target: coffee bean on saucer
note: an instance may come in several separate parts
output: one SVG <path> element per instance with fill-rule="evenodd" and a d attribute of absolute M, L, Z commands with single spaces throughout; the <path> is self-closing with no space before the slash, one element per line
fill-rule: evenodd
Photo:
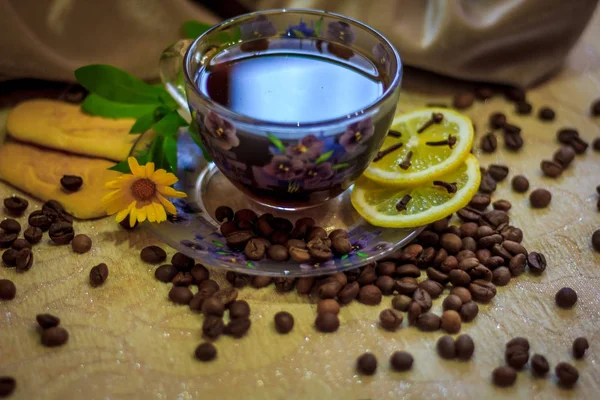
<path fill-rule="evenodd" d="M 448 359 L 453 359 L 456 355 L 455 342 L 453 338 L 447 335 L 446 335 L 439 338 L 436 344 L 436 348 L 438 353 L 441 358 Z"/>
<path fill-rule="evenodd" d="M 278 262 L 282 262 L 287 261 L 289 257 L 289 253 L 287 248 L 285 246 L 281 245 L 273 245 L 267 249 L 267 253 L 269 258 L 274 261 Z"/>
<path fill-rule="evenodd" d="M 63 188 L 68 191 L 70 192 L 74 192 L 79 190 L 83 184 L 83 180 L 80 176 L 70 175 L 65 175 L 61 178 L 60 182 Z"/>
<path fill-rule="evenodd" d="M 309 217 L 305 217 L 297 220 L 295 224 L 294 228 L 291 233 L 291 236 L 296 239 L 305 239 L 310 230 L 315 226 L 315 220 Z"/>
<path fill-rule="evenodd" d="M 453 310 L 447 310 L 442 313 L 441 320 L 441 328 L 445 331 L 450 334 L 454 334 L 459 332 L 461 328 L 461 318 L 458 312 Z"/>
<path fill-rule="evenodd" d="M 379 314 L 380 324 L 383 329 L 390 331 L 395 331 L 401 324 L 403 320 L 403 316 L 402 313 L 394 309 L 385 309 Z"/>
<path fill-rule="evenodd" d="M 21 197 L 15 196 L 11 196 L 13 197 L 8 197 L 3 200 L 4 206 L 9 213 L 16 216 L 21 215 L 27 208 L 29 204 L 27 200 Z"/>
<path fill-rule="evenodd" d="M 340 323 L 337 315 L 333 313 L 329 312 L 318 314 L 315 321 L 315 325 L 317 329 L 321 332 L 328 333 L 335 332 L 339 327 Z"/>
<path fill-rule="evenodd" d="M 225 326 L 222 318 L 220 317 L 210 315 L 204 318 L 202 329 L 203 335 L 207 338 L 212 339 L 216 339 L 224 332 Z"/>
<path fill-rule="evenodd" d="M 89 279 L 92 287 L 97 287 L 103 285 L 107 278 L 109 273 L 107 265 L 104 262 L 93 267 L 90 271 Z"/>
<path fill-rule="evenodd" d="M 0 248 L 7 248 L 11 247 L 12 243 L 16 240 L 18 236 L 14 233 L 10 233 L 2 231 L 0 231 Z"/>
<path fill-rule="evenodd" d="M 469 360 L 472 356 L 474 352 L 475 348 L 474 342 L 470 336 L 466 334 L 462 334 L 464 335 L 459 335 L 456 339 L 455 343 L 456 357 L 462 360 Z"/>
<path fill-rule="evenodd" d="M 553 178 L 555 178 L 561 175 L 563 171 L 563 167 L 557 162 L 545 160 L 543 160 L 540 165 L 540 167 L 544 175 Z"/>
<path fill-rule="evenodd" d="M 335 239 L 339 237 L 342 238 L 346 238 L 346 240 L 349 236 L 347 231 L 343 229 L 335 229 L 328 235 L 329 239 L 333 241 Z"/>
<path fill-rule="evenodd" d="M 311 260 L 311 256 L 308 250 L 296 247 L 290 247 L 289 250 L 289 254 L 292 260 L 298 263 L 307 263 Z"/>
<path fill-rule="evenodd" d="M 559 384 L 565 387 L 572 387 L 577 382 L 579 378 L 579 374 L 577 368 L 570 364 L 565 362 L 561 362 L 555 366 L 555 373 L 558 379 Z"/>
<path fill-rule="evenodd" d="M 396 351 L 391 355 L 390 359 L 390 363 L 392 367 L 395 371 L 401 372 L 410 370 L 413 366 L 414 360 L 411 354 L 407 352 L 403 351 Z"/>
<path fill-rule="evenodd" d="M 453 107 L 457 109 L 465 109 L 471 107 L 474 101 L 475 97 L 473 93 L 469 92 L 463 92 L 455 95 L 453 101 Z"/>
<path fill-rule="evenodd" d="M 501 366 L 493 370 L 492 375 L 492 380 L 494 384 L 499 387 L 507 387 L 512 386 L 515 382 L 517 378 L 517 374 L 516 370 L 509 366 Z"/>
<path fill-rule="evenodd" d="M 258 217 L 256 213 L 252 210 L 248 209 L 239 209 L 241 210 L 236 211 L 234 215 L 234 220 L 238 225 L 243 221 L 248 221 L 254 223 L 255 223 Z"/>
<path fill-rule="evenodd" d="M 554 153 L 553 158 L 554 161 L 559 164 L 564 168 L 568 167 L 574 159 L 576 154 L 572 147 L 568 146 L 563 146 L 558 150 Z"/>
<path fill-rule="evenodd" d="M 264 243 L 256 239 L 252 239 L 248 241 L 245 247 L 244 252 L 247 259 L 257 261 L 261 260 L 265 257 L 266 249 Z"/>
<path fill-rule="evenodd" d="M 592 235 L 592 240 L 591 238 L 592 246 L 597 252 L 600 252 L 600 229 L 598 230 L 596 230 Z"/>
<path fill-rule="evenodd" d="M 293 247 L 300 249 L 306 249 L 306 242 L 302 241 L 304 240 L 294 239 L 289 239 L 285 244 L 285 245 L 288 249 L 289 250 Z"/>
<path fill-rule="evenodd" d="M 358 372 L 364 375 L 373 375 L 376 371 L 378 364 L 376 357 L 371 353 L 365 353 L 357 359 L 357 363 L 356 365 Z"/>
<path fill-rule="evenodd" d="M 58 326 L 60 323 L 60 318 L 57 317 L 50 314 L 39 314 L 36 316 L 36 320 L 41 328 L 43 329 L 47 329 L 49 328 Z"/>
<path fill-rule="evenodd" d="M 471 322 L 477 316 L 479 309 L 477 303 L 473 301 L 471 301 L 462 305 L 461 310 L 460 308 L 459 313 L 463 322 Z"/>
<path fill-rule="evenodd" d="M 308 251 L 312 258 L 318 261 L 327 261 L 331 259 L 333 255 L 331 248 L 325 243 L 323 239 L 317 237 L 309 241 L 307 245 Z"/>
<path fill-rule="evenodd" d="M 340 304 L 335 300 L 331 298 L 327 298 L 329 299 L 324 299 L 320 300 L 317 306 L 317 313 L 323 313 L 328 312 L 333 313 L 337 315 L 340 311 Z"/>
<path fill-rule="evenodd" d="M 497 112 L 489 116 L 489 122 L 490 126 L 494 129 L 501 129 L 505 125 L 507 121 L 506 116 L 502 113 Z"/>
<path fill-rule="evenodd" d="M 509 168 L 507 166 L 503 165 L 496 164 L 492 164 L 488 167 L 487 171 L 490 176 L 497 182 L 501 182 L 502 181 L 507 177 L 509 172 Z"/>
<path fill-rule="evenodd" d="M 228 246 L 234 249 L 243 249 L 249 240 L 255 237 L 254 231 L 249 230 L 240 230 L 227 234 L 226 239 Z M 246 219 L 242 221 L 247 221 Z"/>
<path fill-rule="evenodd" d="M 533 108 L 531 104 L 526 101 L 520 101 L 516 103 L 515 104 L 515 110 L 517 114 L 524 115 L 528 115 L 531 113 L 532 109 Z"/>
<path fill-rule="evenodd" d="M 309 242 L 316 238 L 324 239 L 328 239 L 328 237 L 327 233 L 323 228 L 316 226 L 311 228 L 308 232 L 306 237 L 306 241 Z"/>
<path fill-rule="evenodd" d="M 586 352 L 589 348 L 589 344 L 587 339 L 584 337 L 579 337 L 574 340 L 572 347 L 573 355 L 575 359 L 580 359 L 584 357 Z"/>
<path fill-rule="evenodd" d="M 548 107 L 543 107 L 539 109 L 538 115 L 539 119 L 545 121 L 553 121 L 555 118 L 555 111 Z"/>
<path fill-rule="evenodd" d="M 19 250 L 16 256 L 16 268 L 17 272 L 23 272 L 27 271 L 31 268 L 33 261 L 33 254 L 31 249 L 25 248 L 20 250 Z"/>
<path fill-rule="evenodd" d="M 205 342 L 199 345 L 196 349 L 194 353 L 195 357 L 200 361 L 206 362 L 211 361 L 215 359 L 217 354 L 217 350 L 212 343 Z"/>
<path fill-rule="evenodd" d="M 577 301 L 577 293 L 572 289 L 568 287 L 564 287 L 558 291 L 555 296 L 555 301 L 557 305 L 561 308 L 572 308 Z"/>
<path fill-rule="evenodd" d="M 234 212 L 233 211 L 230 207 L 226 206 L 219 206 L 215 211 L 215 219 L 219 222 L 226 222 L 233 221 L 234 216 Z"/>
<path fill-rule="evenodd" d="M 12 281 L 7 279 L 0 279 L 0 300 L 13 300 L 16 294 L 16 287 Z"/>
<path fill-rule="evenodd" d="M 552 199 L 552 194 L 548 190 L 539 188 L 541 189 L 536 189 L 531 193 L 529 197 L 530 203 L 533 208 L 546 208 L 550 203 Z"/>
<path fill-rule="evenodd" d="M 488 153 L 492 153 L 496 151 L 497 147 L 497 140 L 496 136 L 492 133 L 490 132 L 483 136 L 482 137 L 480 141 L 480 147 L 483 152 Z"/>
<path fill-rule="evenodd" d="M 69 336 L 68 332 L 63 328 L 59 326 L 55 326 L 44 330 L 41 335 L 41 342 L 43 346 L 50 347 L 54 347 L 61 346 L 67 343 Z"/>
<path fill-rule="evenodd" d="M 140 255 L 142 260 L 147 263 L 152 264 L 157 264 L 165 261 L 167 257 L 166 252 L 161 248 L 155 245 L 151 245 L 146 247 L 142 250 Z"/>
<path fill-rule="evenodd" d="M 220 227 L 220 231 L 223 236 L 226 237 L 234 232 L 238 229 L 236 225 L 233 221 L 229 221 L 222 223 Z"/>
<path fill-rule="evenodd" d="M 338 236 L 339 237 L 335 237 L 332 241 L 332 247 L 336 254 L 340 255 L 344 255 L 348 254 L 352 251 L 353 247 L 350 241 L 346 238 Z"/>
<path fill-rule="evenodd" d="M 40 228 L 31 226 L 24 231 L 24 238 L 32 244 L 36 244 L 40 242 L 42 238 L 43 234 L 43 232 Z"/>
<path fill-rule="evenodd" d="M 293 328 L 294 324 L 294 319 L 292 315 L 288 312 L 284 311 L 279 311 L 274 317 L 275 328 L 279 334 L 286 334 L 290 332 Z"/>
<path fill-rule="evenodd" d="M 169 293 L 169 297 L 172 302 L 183 305 L 188 305 L 194 296 L 190 289 L 184 286 L 173 286 Z"/>
<path fill-rule="evenodd" d="M 270 241 L 274 244 L 286 245 L 289 240 L 289 233 L 283 231 L 275 230 L 271 236 Z"/>
<path fill-rule="evenodd" d="M 532 371 L 535 376 L 541 377 L 546 375 L 549 371 L 550 367 L 548 362 L 546 358 L 539 354 L 534 354 L 530 360 L 530 364 Z"/>

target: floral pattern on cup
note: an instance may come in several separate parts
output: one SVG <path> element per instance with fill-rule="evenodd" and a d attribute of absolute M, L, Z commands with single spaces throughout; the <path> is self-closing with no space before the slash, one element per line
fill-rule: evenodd
<path fill-rule="evenodd" d="M 239 146 L 239 140 L 236 134 L 236 127 L 228 121 L 222 118 L 217 113 L 210 111 L 204 119 L 204 127 L 210 138 L 211 143 L 223 150 L 230 150 L 231 148 Z"/>
<path fill-rule="evenodd" d="M 305 23 L 301 18 L 297 25 L 290 25 L 288 29 L 285 33 L 285 36 L 289 37 L 300 38 L 316 37 L 317 33 L 315 27 L 314 21 L 311 21 L 310 26 Z"/>
<path fill-rule="evenodd" d="M 304 161 L 311 160 L 316 160 L 321 153 L 324 146 L 324 142 L 320 140 L 314 135 L 307 135 L 295 145 L 288 146 L 285 150 L 285 155 L 291 158 L 296 158 Z"/>
<path fill-rule="evenodd" d="M 347 22 L 339 21 L 329 22 L 327 26 L 327 37 L 331 40 L 333 40 L 343 44 L 349 46 L 353 44 L 355 40 L 355 33 Z"/>
<path fill-rule="evenodd" d="M 299 265 L 300 269 L 306 270 L 317 269 L 321 269 L 328 268 L 326 269 L 334 268 L 336 264 L 334 260 L 330 260 L 325 262 L 303 263 Z"/>
<path fill-rule="evenodd" d="M 277 34 L 277 29 L 274 24 L 270 21 L 263 15 L 259 15 L 254 19 L 246 22 L 242 25 L 240 29 L 241 33 L 241 39 L 246 40 L 259 39 L 273 36 Z"/>
<path fill-rule="evenodd" d="M 362 145 L 365 142 L 374 134 L 374 127 L 371 118 L 366 118 L 348 126 L 345 133 L 340 138 L 340 143 L 348 153 L 356 152 Z"/>

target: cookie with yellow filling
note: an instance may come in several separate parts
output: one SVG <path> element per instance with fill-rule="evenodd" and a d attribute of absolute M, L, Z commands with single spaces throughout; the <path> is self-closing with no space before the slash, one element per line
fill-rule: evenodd
<path fill-rule="evenodd" d="M 119 172 L 108 170 L 114 163 L 110 161 L 97 158 L 92 158 L 51 150 L 17 142 L 8 142 L 0 147 L 0 179 L 44 201 L 54 199 L 58 201 L 75 217 L 81 219 L 90 219 L 105 216 L 106 212 L 100 201 L 109 191 L 105 187 L 106 183 L 115 179 L 121 175 Z M 82 177 L 83 185 L 78 191 L 71 193 L 67 192 L 61 187 L 60 179 L 65 175 L 76 175 Z"/>
<path fill-rule="evenodd" d="M 6 129 L 12 137 L 24 142 L 59 150 L 95 157 L 105 158 L 116 161 L 121 161 L 127 158 L 132 147 L 139 135 L 132 135 L 128 133 L 136 120 L 128 118 L 122 119 L 114 119 L 90 115 L 82 111 L 80 106 L 54 100 L 36 99 L 21 103 L 9 112 L 6 123 Z"/>

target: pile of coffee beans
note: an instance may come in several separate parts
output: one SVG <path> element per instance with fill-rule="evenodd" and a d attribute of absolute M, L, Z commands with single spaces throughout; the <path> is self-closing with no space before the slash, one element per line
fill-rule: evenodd
<path fill-rule="evenodd" d="M 38 314 L 36 317 L 38 324 L 42 330 L 41 333 L 41 344 L 47 347 L 57 347 L 66 344 L 69 338 L 69 334 L 66 329 L 59 326 L 61 322 L 59 318 L 50 314 Z"/>

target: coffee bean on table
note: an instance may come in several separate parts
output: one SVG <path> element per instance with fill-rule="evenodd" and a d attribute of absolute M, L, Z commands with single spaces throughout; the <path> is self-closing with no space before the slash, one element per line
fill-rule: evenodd
<path fill-rule="evenodd" d="M 589 143 L 588 143 L 581 138 L 579 137 L 575 137 L 567 144 L 573 148 L 576 154 L 584 154 L 589 146 Z"/>
<path fill-rule="evenodd" d="M 8 248 L 10 249 L 5 250 L 2 255 L 2 260 L 6 266 L 13 267 L 17 266 L 16 265 L 16 259 L 18 252 L 19 251 L 12 248 Z"/>
<path fill-rule="evenodd" d="M 432 299 L 438 298 L 440 296 L 444 289 L 444 285 L 440 284 L 440 283 L 430 279 L 427 279 L 419 284 L 419 288 L 420 288 L 424 290 L 429 294 Z"/>
<path fill-rule="evenodd" d="M 496 136 L 492 133 L 488 133 L 482 137 L 480 141 L 480 147 L 483 152 L 488 153 L 492 153 L 496 151 L 497 147 L 497 140 Z"/>
<path fill-rule="evenodd" d="M 188 305 L 194 296 L 190 289 L 184 286 L 173 286 L 169 293 L 169 297 L 172 302 L 183 305 Z"/>
<path fill-rule="evenodd" d="M 477 315 L 479 310 L 478 305 L 473 300 L 462 305 L 461 310 L 460 308 L 459 313 L 463 322 L 470 322 L 475 319 Z"/>
<path fill-rule="evenodd" d="M 509 366 L 503 366 L 495 368 L 492 374 L 492 380 L 494 384 L 499 387 L 507 387 L 512 386 L 515 382 L 517 378 L 517 374 L 516 370 Z"/>
<path fill-rule="evenodd" d="M 285 246 L 276 244 L 272 246 L 267 249 L 267 253 L 270 259 L 277 262 L 283 262 L 288 260 L 289 256 L 289 252 L 287 248 Z"/>
<path fill-rule="evenodd" d="M 335 298 L 342 288 L 341 283 L 335 279 L 327 279 L 326 282 L 321 284 L 318 288 L 318 294 L 321 299 L 331 299 Z"/>
<path fill-rule="evenodd" d="M 109 273 L 107 265 L 104 262 L 93 267 L 90 271 L 89 280 L 92 287 L 97 287 L 103 285 L 107 278 Z"/>
<path fill-rule="evenodd" d="M 394 309 L 385 309 L 379 314 L 380 324 L 383 329 L 390 331 L 395 331 L 401 324 L 403 320 L 403 316 L 402 313 Z"/>
<path fill-rule="evenodd" d="M 447 335 L 446 335 L 439 338 L 436 344 L 436 348 L 438 353 L 441 358 L 448 359 L 453 359 L 456 355 L 455 342 L 453 338 Z"/>
<path fill-rule="evenodd" d="M 293 328 L 294 324 L 294 319 L 292 315 L 288 312 L 284 311 L 279 311 L 274 317 L 275 328 L 279 334 L 286 334 L 290 332 Z"/>
<path fill-rule="evenodd" d="M 16 381 L 13 377 L 5 376 L 0 376 L 0 398 L 10 397 L 16 388 Z"/>
<path fill-rule="evenodd" d="M 296 284 L 296 289 L 299 295 L 300 294 L 309 294 L 311 291 L 315 283 L 315 278 L 311 277 L 302 277 L 304 278 L 299 278 Z"/>
<path fill-rule="evenodd" d="M 204 318 L 202 329 L 203 334 L 206 338 L 213 339 L 213 340 L 219 337 L 223 333 L 225 328 L 224 323 L 222 318 L 220 317 L 209 315 Z"/>
<path fill-rule="evenodd" d="M 552 194 L 548 190 L 539 188 L 535 190 L 531 193 L 529 197 L 530 203 L 533 208 L 546 208 L 550 203 L 552 198 Z"/>
<path fill-rule="evenodd" d="M 545 256 L 543 254 L 535 252 L 530 252 L 527 256 L 527 263 L 529 267 L 530 272 L 536 274 L 540 274 L 545 271 L 547 264 Z"/>
<path fill-rule="evenodd" d="M 600 137 L 596 137 L 598 138 L 595 138 L 592 144 L 594 150 L 596 151 L 600 151 Z"/>
<path fill-rule="evenodd" d="M 376 371 L 378 364 L 376 357 L 371 353 L 365 353 L 357 359 L 357 364 L 356 364 L 358 372 L 364 375 L 373 375 Z"/>
<path fill-rule="evenodd" d="M 10 233 L 2 231 L 0 231 L 0 248 L 7 248 L 11 247 L 12 244 L 17 238 L 18 237 L 16 233 Z"/>
<path fill-rule="evenodd" d="M 41 335 L 41 342 L 43 346 L 50 347 L 56 347 L 61 346 L 67 343 L 69 336 L 68 332 L 63 328 L 59 326 L 55 326 L 47 329 L 44 329 Z"/>
<path fill-rule="evenodd" d="M 413 366 L 414 360 L 411 354 L 407 352 L 403 351 L 396 351 L 391 355 L 390 359 L 390 363 L 392 367 L 395 371 L 401 372 L 410 370 Z"/>
<path fill-rule="evenodd" d="M 31 243 L 26 240 L 21 238 L 18 238 L 12 243 L 11 248 L 17 251 L 21 251 L 20 250 L 25 248 L 32 249 L 32 247 Z"/>
<path fill-rule="evenodd" d="M 577 301 L 577 293 L 572 289 L 568 287 L 564 287 L 558 291 L 555 296 L 555 301 L 558 307 L 563 308 L 572 308 Z"/>
<path fill-rule="evenodd" d="M 206 316 L 213 316 L 222 317 L 225 310 L 225 306 L 221 300 L 215 297 L 211 297 L 203 301 L 202 309 L 202 313 Z"/>
<path fill-rule="evenodd" d="M 451 294 L 447 296 L 444 300 L 442 304 L 444 311 L 449 310 L 459 311 L 463 303 L 459 297 Z"/>
<path fill-rule="evenodd" d="M 41 328 L 46 329 L 57 326 L 60 324 L 60 319 L 57 317 L 50 314 L 39 314 L 36 316 L 36 320 Z"/>
<path fill-rule="evenodd" d="M 458 312 L 453 310 L 446 310 L 442 313 L 441 320 L 441 328 L 445 331 L 450 334 L 454 334 L 459 332 L 461 328 L 461 318 Z"/>
<path fill-rule="evenodd" d="M 504 140 L 505 146 L 508 150 L 517 151 L 521 149 L 523 147 L 524 143 L 523 139 L 520 133 L 510 133 L 506 132 L 504 136 Z M 505 130 L 508 126 L 512 126 L 507 124 L 506 126 L 505 124 Z"/>
<path fill-rule="evenodd" d="M 7 279 L 0 279 L 0 300 L 13 300 L 16 295 L 16 287 L 12 281 Z"/>
<path fill-rule="evenodd" d="M 155 270 L 155 278 L 162 282 L 166 283 L 171 282 L 176 275 L 177 275 L 178 271 L 173 265 L 169 264 L 164 264 L 166 265 L 162 265 Z"/>
<path fill-rule="evenodd" d="M 474 281 L 469 285 L 469 289 L 475 301 L 484 302 L 489 302 L 496 294 L 496 290 L 495 286 L 490 282 L 485 281 L 480 279 Z"/>
<path fill-rule="evenodd" d="M 217 350 L 215 346 L 211 343 L 206 342 L 199 345 L 196 349 L 194 353 L 195 357 L 200 361 L 206 362 L 211 361 L 216 358 Z"/>
<path fill-rule="evenodd" d="M 432 300 L 431 296 L 427 291 L 420 287 L 414 291 L 413 296 L 413 301 L 414 301 L 418 304 L 423 312 L 425 312 L 432 308 Z"/>
<path fill-rule="evenodd" d="M 469 360 L 472 356 L 474 352 L 475 348 L 474 342 L 470 336 L 466 334 L 462 334 L 457 337 L 455 341 L 455 345 L 456 357 L 462 360 Z"/>
<path fill-rule="evenodd" d="M 224 333 L 235 338 L 240 338 L 246 335 L 251 326 L 251 319 L 247 318 L 240 318 L 232 319 L 224 328 Z"/>
<path fill-rule="evenodd" d="M 589 345 L 588 340 L 584 337 L 579 337 L 574 340 L 574 341 L 572 345 L 572 349 L 574 358 L 576 359 L 580 359 L 584 357 L 586 352 L 589 347 Z"/>
<path fill-rule="evenodd" d="M 40 228 L 31 226 L 24 231 L 24 238 L 32 244 L 36 244 L 40 242 L 42 238 L 43 234 L 43 232 Z"/>
<path fill-rule="evenodd" d="M 539 354 L 534 354 L 530 360 L 530 364 L 532 371 L 535 376 L 541 377 L 546 375 L 549 371 L 550 367 L 548 362 L 546 358 Z"/>
<path fill-rule="evenodd" d="M 194 264 L 194 260 L 183 253 L 177 252 L 172 256 L 171 260 L 171 264 L 179 270 L 179 271 L 188 272 L 193 268 Z"/>
<path fill-rule="evenodd" d="M 450 253 L 457 253 L 461 250 L 462 246 L 462 242 L 459 236 L 452 233 L 444 233 L 440 238 L 440 245 L 446 250 Z"/>
<path fill-rule="evenodd" d="M 340 308 L 340 304 L 335 300 L 331 298 L 327 299 L 324 299 L 320 300 L 317 306 L 317 313 L 321 313 L 330 312 L 335 314 L 339 314 Z"/>
<path fill-rule="evenodd" d="M 497 184 L 493 177 L 487 173 L 486 173 L 482 175 L 482 176 L 479 188 L 479 191 L 485 193 L 489 194 L 494 192 L 497 188 Z"/>
<path fill-rule="evenodd" d="M 531 113 L 532 109 L 533 108 L 531 104 L 526 101 L 518 101 L 520 102 L 515 103 L 515 111 L 517 114 L 524 115 L 528 115 Z"/>
<path fill-rule="evenodd" d="M 539 119 L 545 121 L 553 121 L 555 118 L 555 111 L 548 107 L 543 107 L 539 109 L 538 115 Z"/>
<path fill-rule="evenodd" d="M 600 252 L 600 229 L 598 229 L 592 234 L 592 238 L 591 243 L 592 241 L 592 247 L 598 252 Z"/>
<path fill-rule="evenodd" d="M 395 287 L 396 282 L 395 281 L 392 277 L 383 275 L 378 277 L 375 283 L 375 284 L 381 291 L 383 295 L 390 295 L 394 293 Z"/>
<path fill-rule="evenodd" d="M 142 260 L 147 263 L 152 264 L 157 264 L 165 261 L 167 257 L 166 252 L 161 248 L 157 246 L 153 245 L 152 246 L 148 246 L 143 249 L 142 250 L 140 255 Z"/>
<path fill-rule="evenodd" d="M 338 299 L 341 304 L 348 304 L 358 296 L 360 290 L 360 286 L 357 281 L 346 284 L 338 294 Z"/>
<path fill-rule="evenodd" d="M 74 237 L 71 243 L 73 251 L 79 254 L 87 253 L 91 248 L 92 246 L 92 240 L 87 235 L 83 234 L 79 234 L 75 236 Z"/>
<path fill-rule="evenodd" d="M 360 302 L 367 305 L 376 305 L 380 303 L 382 298 L 382 292 L 377 286 L 373 285 L 364 285 L 360 290 L 358 296 Z"/>
<path fill-rule="evenodd" d="M 21 230 L 21 226 L 17 220 L 10 218 L 8 218 L 3 220 L 0 223 L 0 228 L 4 230 L 7 233 L 14 233 L 18 234 Z"/>
<path fill-rule="evenodd" d="M 469 203 L 469 207 L 471 207 L 477 210 L 482 211 L 486 209 L 489 205 L 491 203 L 491 199 L 489 195 L 485 194 L 483 194 L 477 193 L 479 194 L 475 194 Z M 471 235 L 463 235 L 466 236 L 473 236 Z M 462 232 L 462 226 L 461 228 L 461 234 Z"/>
<path fill-rule="evenodd" d="M 514 177 L 513 178 L 511 182 L 512 186 L 512 187 L 515 192 L 522 193 L 526 192 L 529 188 L 529 182 L 526 177 L 522 175 L 518 175 Z"/>
<path fill-rule="evenodd" d="M 63 188 L 68 191 L 70 192 L 74 192 L 79 190 L 83 184 L 83 180 L 80 176 L 72 175 L 65 175 L 61 178 L 60 182 Z"/>
<path fill-rule="evenodd" d="M 27 200 L 21 197 L 15 196 L 5 198 L 3 202 L 6 209 L 10 214 L 15 215 L 21 215 L 27 208 L 29 204 Z"/>
<path fill-rule="evenodd" d="M 193 284 L 194 282 L 193 276 L 188 272 L 186 272 L 178 271 L 178 272 L 173 278 L 171 282 L 172 282 L 174 286 L 183 286 L 187 287 Z"/>
<path fill-rule="evenodd" d="M 453 295 L 459 297 L 462 302 L 462 304 L 465 304 L 473 300 L 470 292 L 466 288 L 462 287 L 453 287 L 450 292 L 450 295 Z"/>
<path fill-rule="evenodd" d="M 489 122 L 490 126 L 494 129 L 501 129 L 505 125 L 507 121 L 506 116 L 502 113 L 497 113 L 492 114 L 489 118 Z"/>
<path fill-rule="evenodd" d="M 441 320 L 439 316 L 430 312 L 425 312 L 427 313 L 422 314 L 417 317 L 416 324 L 417 328 L 422 331 L 426 332 L 430 332 L 435 331 L 439 329 L 441 324 Z"/>
<path fill-rule="evenodd" d="M 493 164 L 488 167 L 487 171 L 490 176 L 497 182 L 501 182 L 502 181 L 508 176 L 509 170 L 507 166 L 503 165 L 495 164 Z"/>
<path fill-rule="evenodd" d="M 555 366 L 555 373 L 558 379 L 559 384 L 565 387 L 571 387 L 577 382 L 579 378 L 579 374 L 577 368 L 568 363 L 564 362 L 561 362 Z"/>
<path fill-rule="evenodd" d="M 219 284 L 215 281 L 211 279 L 206 279 L 198 284 L 198 289 L 199 291 L 203 291 L 210 294 L 211 297 L 214 293 L 215 293 L 220 290 L 220 288 Z"/>
<path fill-rule="evenodd" d="M 469 92 L 463 92 L 455 95 L 453 101 L 453 107 L 457 109 L 465 109 L 471 107 L 474 101 L 475 97 L 473 93 Z"/>
<path fill-rule="evenodd" d="M 40 210 L 36 210 L 31 213 L 28 218 L 29 225 L 40 228 L 43 231 L 47 231 L 51 224 L 52 224 L 52 220 L 47 216 Z"/>
<path fill-rule="evenodd" d="M 337 315 L 333 313 L 329 312 L 318 314 L 315 321 L 315 325 L 317 329 L 321 332 L 328 333 L 335 332 L 339 327 L 340 323 Z"/>
<path fill-rule="evenodd" d="M 511 347 L 507 347 L 505 353 L 505 359 L 507 364 L 513 368 L 517 370 L 521 370 L 529 360 L 529 354 L 528 349 L 517 345 Z"/>
<path fill-rule="evenodd" d="M 418 318 L 423 312 L 420 305 L 416 302 L 415 301 L 411 301 L 408 306 L 407 311 L 407 316 L 409 325 L 416 325 L 417 320 Z"/>
<path fill-rule="evenodd" d="M 495 93 L 493 88 L 492 88 L 488 86 L 480 86 L 475 88 L 474 93 L 475 97 L 479 100 L 486 100 L 494 96 Z"/>
<path fill-rule="evenodd" d="M 234 216 L 234 212 L 233 211 L 230 207 L 226 206 L 219 206 L 215 211 L 215 217 L 218 222 L 226 222 L 233 221 Z"/>
<path fill-rule="evenodd" d="M 496 201 L 492 204 L 494 210 L 498 210 L 506 212 L 510 210 L 512 208 L 512 204 L 509 201 L 501 199 Z"/>
<path fill-rule="evenodd" d="M 544 175 L 553 178 L 555 178 L 561 175 L 563 171 L 563 169 L 562 165 L 555 161 L 543 160 L 540 165 L 540 167 Z"/>
<path fill-rule="evenodd" d="M 278 293 L 283 293 L 291 291 L 294 287 L 295 282 L 295 278 L 291 278 L 279 277 L 280 278 L 275 278 L 274 281 L 275 288 Z"/>
<path fill-rule="evenodd" d="M 195 283 L 197 284 L 205 280 L 209 279 L 209 272 L 206 267 L 201 264 L 196 264 L 191 268 L 190 273 L 194 279 Z"/>
<path fill-rule="evenodd" d="M 559 164 L 564 168 L 567 168 L 571 164 L 575 157 L 575 152 L 572 147 L 568 146 L 563 146 L 558 150 L 554 153 L 553 158 L 554 161 Z"/>
<path fill-rule="evenodd" d="M 393 308 L 399 311 L 407 311 L 408 307 L 408 306 L 412 300 L 409 296 L 403 295 L 395 295 L 391 303 Z"/>
<path fill-rule="evenodd" d="M 33 263 L 33 259 L 34 257 L 31 249 L 27 248 L 22 248 L 24 249 L 19 250 L 16 256 L 16 268 L 17 272 L 23 272 L 28 271 L 31 267 Z"/>

